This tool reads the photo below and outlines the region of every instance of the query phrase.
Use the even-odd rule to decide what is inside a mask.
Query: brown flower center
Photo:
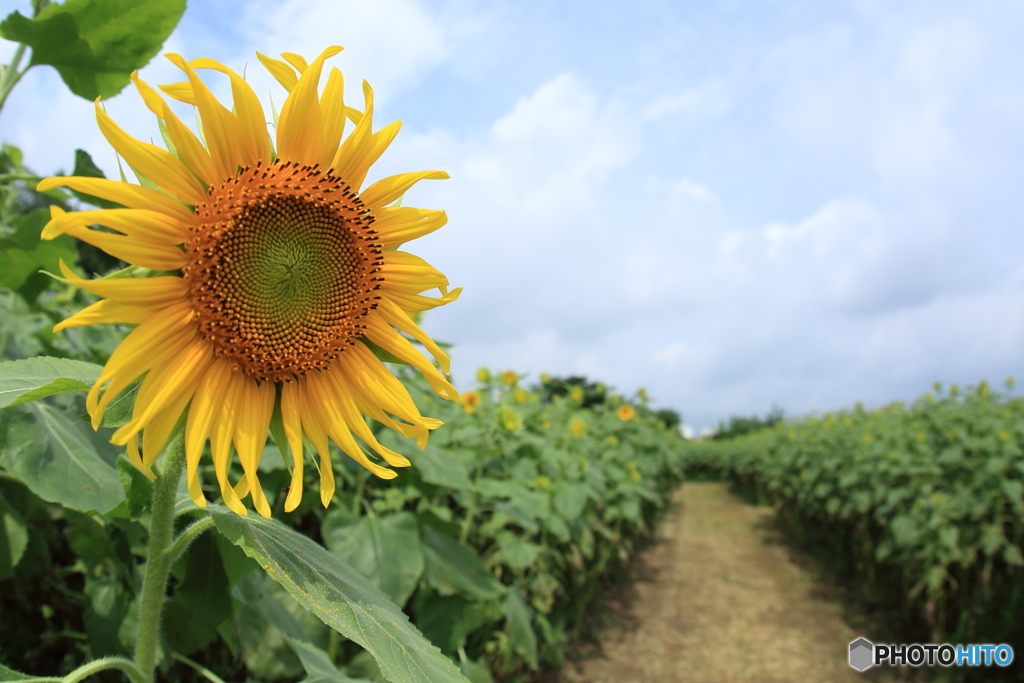
[[[213,343],[217,353],[234,361],[240,369],[258,380],[288,381],[326,366],[363,334],[366,314],[377,306],[381,251],[372,216],[355,193],[339,179],[316,168],[277,161],[267,167],[244,168],[232,179],[211,188],[205,201],[196,207],[196,226],[186,247],[189,263],[183,268],[201,333]]]

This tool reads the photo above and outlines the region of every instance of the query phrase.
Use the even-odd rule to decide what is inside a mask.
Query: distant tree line
[[[581,376],[572,376],[568,377],[549,377],[546,381],[542,380],[539,386],[544,401],[550,400],[554,396],[568,397],[571,388],[577,387],[583,391],[582,408],[589,408],[604,403],[609,397],[608,389],[604,384],[592,382]],[[653,416],[664,424],[669,429],[677,430],[682,422],[682,415],[677,411],[667,408],[652,411]]]
[[[774,406],[763,418],[756,415],[750,416],[732,416],[726,421],[721,421],[711,438],[715,440],[725,440],[735,438],[774,426],[784,420],[784,410],[778,406]]]

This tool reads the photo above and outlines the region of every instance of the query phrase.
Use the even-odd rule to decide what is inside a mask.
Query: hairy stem
[[[214,524],[213,518],[207,517],[194,523],[182,532],[166,552],[169,561],[172,565],[177,559],[197,537],[203,533]]]
[[[119,657],[107,657],[91,661],[73,671],[62,679],[46,679],[48,680],[61,681],[61,683],[77,683],[101,671],[112,669],[119,669],[129,677],[133,683],[144,683],[145,679],[142,673],[129,660]]]
[[[161,615],[172,558],[168,551],[172,542],[174,513],[177,489],[185,463],[183,430],[176,430],[169,443],[163,461],[160,475],[154,484],[151,515],[150,539],[142,590],[139,602],[139,621],[135,660],[135,665],[142,673],[146,682],[151,683],[154,679]]]

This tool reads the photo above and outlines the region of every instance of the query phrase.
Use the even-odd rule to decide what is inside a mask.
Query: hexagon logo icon
[[[861,637],[849,643],[849,665],[860,673],[873,666],[873,651],[874,647],[873,643],[862,637]]]

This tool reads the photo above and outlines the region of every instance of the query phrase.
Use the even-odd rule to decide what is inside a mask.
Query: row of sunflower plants
[[[772,428],[732,440],[689,443],[686,466],[695,477],[721,476],[732,481],[741,493],[777,506],[780,521],[796,538],[818,552],[842,578],[859,588],[864,600],[894,616],[902,642],[1021,643],[1024,637],[1024,476],[1024,399],[993,391],[986,382],[962,391],[954,385],[944,392],[939,385],[910,406],[897,402],[874,411],[858,407],[780,423]],[[1021,680],[1019,672],[987,669],[984,680]],[[972,681],[968,668],[957,673]]]

